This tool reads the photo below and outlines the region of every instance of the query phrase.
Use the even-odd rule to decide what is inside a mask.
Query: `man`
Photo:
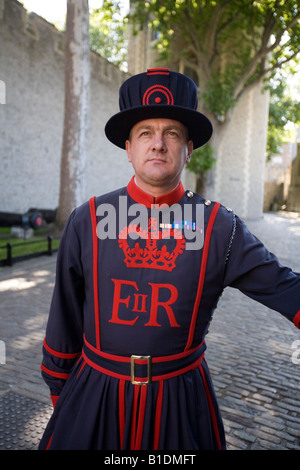
[[[135,174],[127,187],[96,198],[74,210],[66,226],[61,242],[57,263],[57,276],[44,344],[42,375],[49,386],[55,408],[40,444],[40,449],[144,449],[181,450],[226,448],[223,425],[204,355],[206,333],[219,297],[226,286],[236,287],[252,298],[281,313],[300,328],[300,276],[279,264],[277,259],[249,232],[244,224],[231,210],[184,189],[180,180],[185,163],[190,160],[192,150],[208,141],[212,132],[210,121],[197,110],[197,87],[188,77],[165,69],[152,69],[127,80],[120,89],[120,112],[111,118],[106,125],[106,134],[110,141],[126,150]]]

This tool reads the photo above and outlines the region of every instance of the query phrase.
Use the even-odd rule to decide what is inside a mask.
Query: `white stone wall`
[[[264,196],[264,176],[266,156],[266,147],[269,97],[267,92],[263,93],[260,86],[252,89],[243,96],[235,109],[231,120],[225,132],[218,152],[216,166],[214,172],[214,180],[212,194],[212,198],[218,200],[223,204],[230,207],[241,217],[245,219],[254,219],[262,216]]]
[[[6,104],[0,104],[0,211],[24,212],[31,207],[55,209],[58,204],[61,150],[63,130],[64,90],[64,67],[63,34],[34,13],[28,17],[22,5],[15,0],[0,0],[0,79],[6,86]],[[217,162],[205,197],[218,200],[225,205],[231,207],[237,214],[246,219],[261,217],[263,208],[265,155],[268,113],[268,97],[259,87],[245,94],[234,111],[232,120],[227,129],[217,156]],[[91,52],[91,73],[90,112],[86,199],[95,194],[101,194],[126,184],[133,173],[125,152],[112,145],[104,136],[104,126],[109,117],[118,111],[118,90],[126,76],[114,66],[95,54]],[[132,47],[129,51],[131,60],[136,62],[135,74],[143,70],[138,58],[147,57],[147,37],[138,51]],[[184,174],[183,181],[192,183]],[[146,66],[155,66],[151,61]]]
[[[64,35],[36,14],[28,15],[22,5],[15,0],[0,0],[0,80],[4,82],[6,87],[6,103],[0,105],[0,211],[23,213],[31,207],[55,209],[58,204],[61,150],[63,130],[64,94]],[[109,142],[104,135],[104,125],[111,115],[118,111],[118,89],[127,76],[114,66],[95,54],[91,52],[91,72],[90,113],[86,199],[93,195],[104,193],[127,184],[133,172],[125,153]]]

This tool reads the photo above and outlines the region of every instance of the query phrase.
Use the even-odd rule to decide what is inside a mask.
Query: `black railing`
[[[9,242],[6,245],[0,246],[0,249],[6,249],[6,259],[0,260],[0,266],[12,266],[14,262],[16,262],[47,255],[50,256],[58,250],[58,248],[53,248],[53,238],[49,236],[43,241],[47,242],[47,249],[27,254],[20,256],[13,256],[13,249],[27,245],[26,246],[43,242],[41,239],[20,243],[13,244]]]

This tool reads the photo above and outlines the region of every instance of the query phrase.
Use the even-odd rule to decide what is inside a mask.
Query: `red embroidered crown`
[[[165,229],[162,231],[158,231],[157,220],[153,218],[149,218],[148,230],[142,230],[136,225],[130,225],[122,230],[119,235],[119,245],[122,249],[125,255],[124,261],[128,267],[135,268],[142,268],[159,269],[168,271],[172,271],[175,267],[175,262],[179,254],[181,254],[185,247],[185,240],[181,232],[175,229]],[[166,245],[163,245],[160,250],[157,245],[158,241],[169,238],[171,237],[175,239],[176,245],[173,251],[169,252]],[[133,248],[130,248],[128,241],[128,234],[136,234],[141,240],[147,240],[143,248],[139,242],[136,242]]]

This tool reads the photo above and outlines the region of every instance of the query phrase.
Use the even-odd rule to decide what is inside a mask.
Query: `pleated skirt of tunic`
[[[80,359],[74,368],[58,400],[40,443],[39,449],[62,450],[199,450],[225,450],[226,446],[222,421],[209,372],[205,359],[193,370],[169,379],[154,381],[148,385],[134,385],[128,380],[122,380],[100,372]]]

